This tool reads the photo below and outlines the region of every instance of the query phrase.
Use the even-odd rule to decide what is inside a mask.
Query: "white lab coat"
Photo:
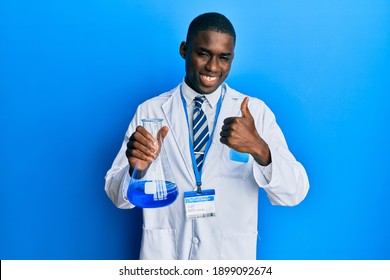
[[[306,195],[309,187],[308,179],[305,170],[289,151],[283,135],[270,109],[259,99],[250,98],[249,109],[255,119],[256,127],[260,135],[269,144],[272,160],[272,177],[269,182],[264,176],[261,169],[250,155],[248,163],[235,162],[229,159],[229,148],[218,141],[224,118],[241,115],[240,107],[245,96],[224,84],[226,91],[210,149],[204,163],[202,179],[203,189],[216,189],[216,216],[191,220],[186,220],[185,215],[183,192],[194,190],[196,183],[190,154],[188,129],[180,93],[180,85],[173,90],[151,99],[140,105],[128,129],[122,146],[111,168],[107,173],[105,191],[115,205],[120,208],[134,208],[124,197],[130,179],[128,162],[125,153],[129,138],[143,118],[161,118],[169,130],[163,144],[176,182],[179,189],[179,195],[176,201],[169,206],[161,208],[143,209],[143,232],[140,259],[256,259],[258,204],[258,187],[264,188],[272,204],[290,206],[300,203]]]

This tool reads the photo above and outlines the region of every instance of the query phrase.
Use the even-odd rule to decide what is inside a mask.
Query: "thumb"
[[[164,140],[164,138],[165,138],[167,134],[169,129],[168,128],[167,126],[163,126],[158,132],[158,139]]]
[[[157,152],[160,152],[162,143],[163,143],[164,139],[165,138],[167,134],[169,129],[168,128],[167,126],[164,126],[158,131],[157,136],[158,146],[159,151]]]
[[[242,117],[246,118],[251,117],[252,117],[252,116],[249,110],[248,105],[249,101],[249,97],[245,97],[241,105],[241,109]]]

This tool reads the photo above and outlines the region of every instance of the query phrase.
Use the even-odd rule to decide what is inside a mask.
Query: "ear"
[[[187,47],[186,42],[183,41],[180,46],[180,47],[179,51],[182,58],[185,58],[186,54],[186,51]]]

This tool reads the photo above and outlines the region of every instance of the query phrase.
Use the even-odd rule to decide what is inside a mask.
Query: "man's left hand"
[[[265,166],[271,163],[271,157],[268,145],[260,136],[256,129],[254,119],[248,107],[249,98],[246,96],[241,105],[242,117],[230,117],[225,119],[220,135],[220,142],[239,152],[248,153],[252,155],[258,164]]]

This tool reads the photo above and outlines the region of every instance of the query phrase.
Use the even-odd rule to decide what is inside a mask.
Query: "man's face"
[[[214,92],[226,79],[229,73],[234,56],[234,39],[230,34],[211,31],[200,31],[189,44],[182,42],[180,49],[180,54],[185,60],[186,74],[185,81],[195,91],[202,94],[208,94]]]

